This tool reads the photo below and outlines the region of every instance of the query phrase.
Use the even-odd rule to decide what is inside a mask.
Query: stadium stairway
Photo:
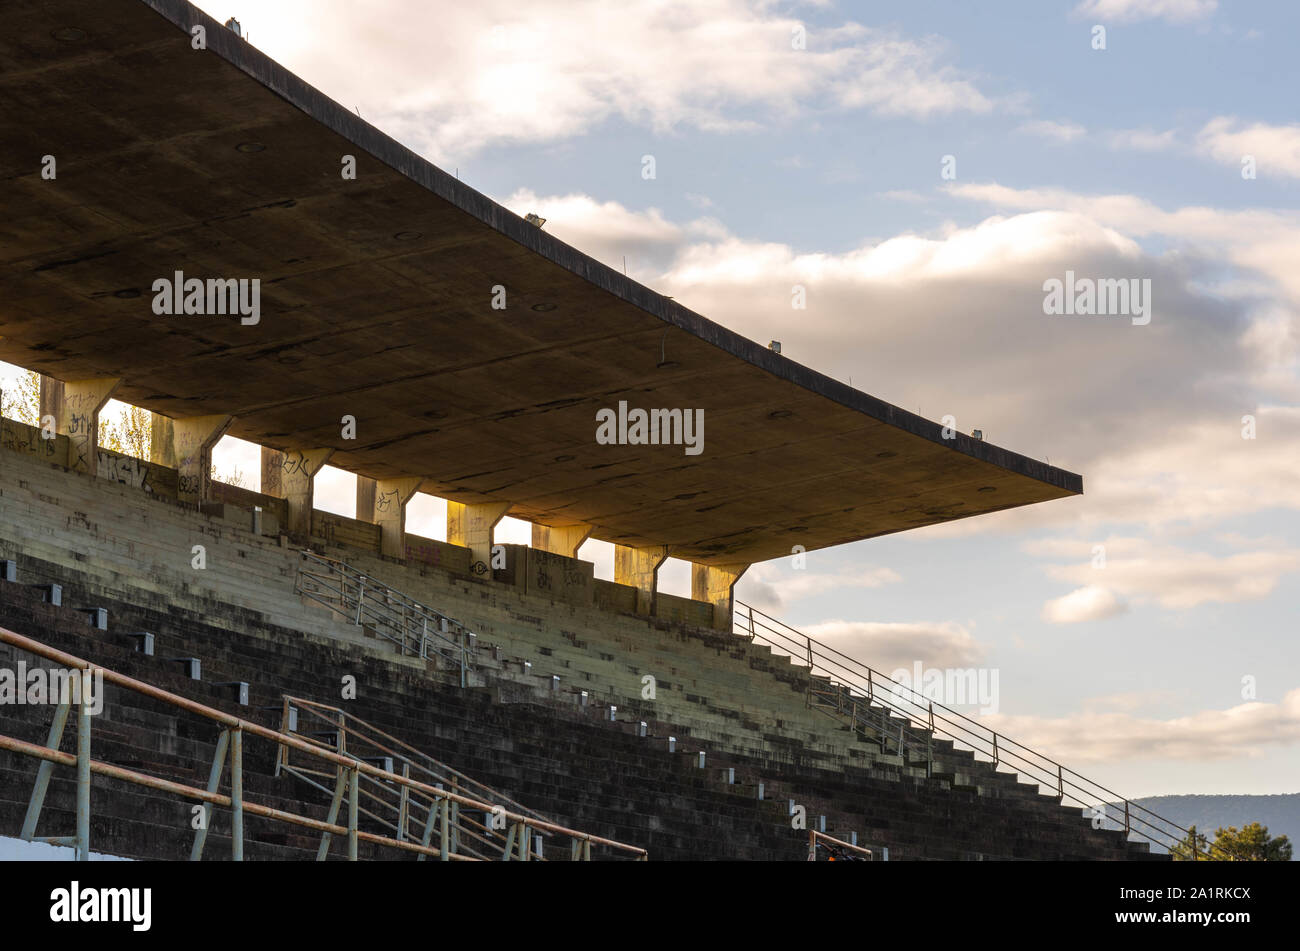
[[[974,758],[936,740],[936,752],[952,769],[926,778],[924,770],[863,750],[862,766],[825,766],[810,761],[787,736],[767,749],[718,750],[715,737],[698,737],[688,725],[651,717],[640,737],[641,711],[632,710],[633,721],[608,719],[608,706],[549,691],[546,670],[523,674],[521,663],[485,648],[473,687],[460,689],[458,673],[439,663],[396,656],[388,645],[354,632],[345,640],[284,629],[255,611],[238,614],[243,630],[211,624],[204,613],[173,604],[120,601],[64,572],[50,578],[48,563],[22,561],[20,583],[0,583],[0,624],[92,661],[230,712],[278,726],[278,707],[285,693],[337,704],[341,677],[355,675],[359,694],[347,707],[364,719],[566,824],[650,849],[652,859],[710,858],[799,859],[806,853],[805,835],[791,827],[790,799],[803,806],[812,825],[825,815],[827,832],[890,848],[890,858],[1142,858],[1147,852],[1118,833],[1093,830],[1080,815],[998,773],[982,777]],[[195,735],[192,726],[111,690],[107,709],[96,722],[94,756],[202,784],[216,737]],[[117,786],[105,797],[96,779],[96,800],[113,804],[95,818],[94,847],[136,857],[182,857],[188,853],[190,804]],[[270,749],[249,757],[249,798],[269,803],[315,802],[323,818],[325,802],[294,779],[274,779]],[[0,755],[0,825],[17,829],[30,791],[35,763]],[[249,858],[313,858],[316,841],[251,823]],[[47,708],[4,709],[5,731],[43,743]],[[779,666],[789,661],[742,642],[741,655],[795,693],[798,678]],[[65,777],[53,782],[45,819],[54,829],[71,823],[71,780]],[[155,632],[155,657],[138,653],[128,635],[137,629]],[[65,608],[46,604],[36,583],[62,583]],[[191,681],[169,657],[199,657],[203,680]],[[220,682],[247,681],[250,705],[241,709]],[[78,608],[106,608],[108,631],[95,630]],[[208,844],[211,856],[224,856],[220,811]],[[566,671],[584,657],[577,646]],[[676,752],[668,753],[668,735],[677,737]],[[735,785],[722,781],[734,769]]]

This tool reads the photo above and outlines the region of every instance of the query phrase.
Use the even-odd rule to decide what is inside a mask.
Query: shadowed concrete
[[[635,548],[668,546],[675,557],[717,566],[749,563],[948,520],[1080,493],[1081,477],[965,436],[942,440],[940,427],[788,360],[699,316],[554,239],[422,159],[298,79],[202,13],[178,0],[21,0],[6,5],[6,29],[0,37],[0,173],[5,211],[0,239],[0,358],[65,381],[120,379],[114,397],[172,417],[233,416],[228,433],[283,451],[334,450],[329,463],[377,480],[420,478],[424,490],[464,504],[509,503],[509,514],[550,526],[590,525],[592,537]],[[189,277],[261,280],[261,319],[255,326],[228,316],[156,316],[152,283],[178,271]],[[680,445],[597,445],[596,412],[622,400],[634,408],[704,409],[704,451],[689,457]],[[206,25],[207,51],[192,50],[188,26]],[[356,416],[357,440],[341,439],[342,416]],[[357,180],[340,176],[344,155],[356,156]],[[46,154],[57,160],[57,179],[41,178]],[[496,285],[506,288],[506,309],[491,308]]]

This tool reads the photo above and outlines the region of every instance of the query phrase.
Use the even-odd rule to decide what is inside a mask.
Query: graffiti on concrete
[[[149,489],[149,464],[141,460],[108,452],[100,451],[98,455],[97,478],[137,488]]]

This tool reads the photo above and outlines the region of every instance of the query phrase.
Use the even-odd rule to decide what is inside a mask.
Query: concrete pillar
[[[416,477],[372,481],[373,500],[369,520],[381,527],[381,554],[397,558],[405,558],[404,537],[404,526],[406,506],[422,484],[423,479]],[[357,496],[360,501],[360,476]],[[358,509],[358,518],[364,517]]]
[[[173,449],[171,465],[178,471],[178,499],[183,502],[199,503],[208,496],[208,483],[210,478],[212,449],[233,421],[233,417],[226,415],[210,415],[172,419]]]
[[[733,597],[734,585],[748,568],[749,563],[737,563],[721,565],[705,565],[696,563],[692,565],[692,599],[709,602],[714,606],[714,627],[730,631],[732,625]]]
[[[158,465],[171,467],[174,456],[174,423],[171,418],[157,413],[151,413],[150,454],[150,462]]]
[[[39,385],[38,427],[43,426],[45,416],[52,416],[56,420],[56,424],[62,410],[64,394],[64,382],[40,374]]]
[[[358,475],[356,479],[356,485],[355,518],[362,521],[372,520],[372,514],[375,508],[376,492],[376,480]]]
[[[287,518],[285,533],[298,540],[305,541],[310,538],[314,495],[314,476],[326,463],[333,453],[334,449],[293,450],[285,453],[262,446],[262,469],[261,490],[263,494],[286,500]]]
[[[629,547],[615,544],[614,582],[635,587],[638,591],[636,609],[638,614],[653,615],[658,571],[670,553],[670,546],[653,546],[642,548]]]
[[[100,412],[120,383],[120,378],[107,378],[60,382],[41,376],[40,410],[42,418],[49,414],[55,418],[56,432],[69,436],[68,467],[74,471],[94,475],[97,471],[98,421]]]
[[[499,502],[466,504],[447,500],[447,543],[469,547],[473,551],[471,569],[478,575],[487,574],[491,563],[491,549],[494,526],[508,513],[510,502]]]
[[[532,528],[532,548],[577,559],[577,551],[589,537],[593,529],[591,525],[580,523],[567,526],[554,527],[533,523]]]

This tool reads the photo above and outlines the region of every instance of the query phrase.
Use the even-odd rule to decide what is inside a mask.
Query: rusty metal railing
[[[1010,767],[1041,789],[1046,786],[1061,804],[1079,806],[1081,814],[1110,829],[1122,829],[1125,836],[1192,859],[1233,859],[1233,855],[1222,847],[1199,841],[1194,848],[1188,848],[1190,830],[1066,767],[1055,760],[929,698],[853,658],[744,603],[736,601],[733,632],[753,642],[762,641],[796,665],[808,668],[808,705],[831,716],[879,742],[883,753],[899,755],[906,767],[910,753],[924,758],[929,771],[934,761],[933,738],[942,735],[993,768]]]
[[[403,655],[413,655],[425,658],[436,654],[459,668],[462,688],[467,685],[467,672],[472,665],[477,641],[475,633],[460,622],[410,597],[340,560],[303,550],[295,585],[296,593],[326,606],[357,626],[368,628],[378,636],[395,644]]]
[[[92,713],[86,702],[86,690],[57,704],[45,746],[0,734],[0,748],[41,761],[21,833],[24,839],[74,847],[79,861],[90,859],[90,776],[99,775],[203,803],[203,820],[196,832],[190,860],[202,858],[213,806],[231,809],[231,858],[244,859],[244,815],[252,815],[322,833],[322,845],[316,858],[325,860],[332,836],[346,837],[348,860],[357,860],[360,842],[448,861],[472,861],[480,857],[452,849],[451,820],[453,808],[499,816],[505,827],[500,859],[526,861],[536,858],[529,839],[534,831],[570,841],[569,858],[590,861],[593,845],[644,861],[649,857],[645,849],[575,830],[531,815],[435,786],[340,753],[292,733],[273,730],[105,668],[0,627],[0,642],[74,670],[82,677],[100,674],[104,682],[136,693],[211,722],[219,731],[207,786],[202,788],[91,758]],[[324,762],[333,769],[323,771],[335,779],[334,800],[326,821],[246,799],[244,785],[244,739],[265,740]],[[361,829],[361,784],[363,778],[422,797],[432,805],[420,841]],[[72,836],[39,836],[35,835],[54,766],[71,766],[76,768],[76,833]],[[73,704],[78,706],[76,754],[59,751],[63,734]],[[230,769],[229,794],[220,792],[227,761]],[[338,812],[347,803],[346,824],[340,823]]]
[[[869,861],[876,860],[875,851],[869,848],[836,838],[815,829],[809,829],[809,842],[808,861],[817,861],[819,845],[827,854],[827,860],[832,861],[846,860]],[[886,859],[888,849],[884,850]]]
[[[478,858],[501,858],[506,854],[509,835],[502,812],[507,808],[531,819],[535,841],[526,844],[533,859],[547,860],[542,841],[554,838],[539,823],[555,824],[548,818],[338,707],[286,695],[282,699],[281,732],[297,736],[351,758],[384,763],[383,769],[417,778],[436,787],[495,804],[491,813],[485,813],[481,822],[454,801],[450,808],[450,851]],[[432,835],[432,823],[437,822],[440,803],[404,786],[399,789],[366,776],[359,787],[362,814],[374,823],[391,831],[398,840],[425,840]],[[288,746],[282,746],[277,753],[275,775],[289,774],[326,795],[333,795],[328,783],[334,774],[294,762]]]

